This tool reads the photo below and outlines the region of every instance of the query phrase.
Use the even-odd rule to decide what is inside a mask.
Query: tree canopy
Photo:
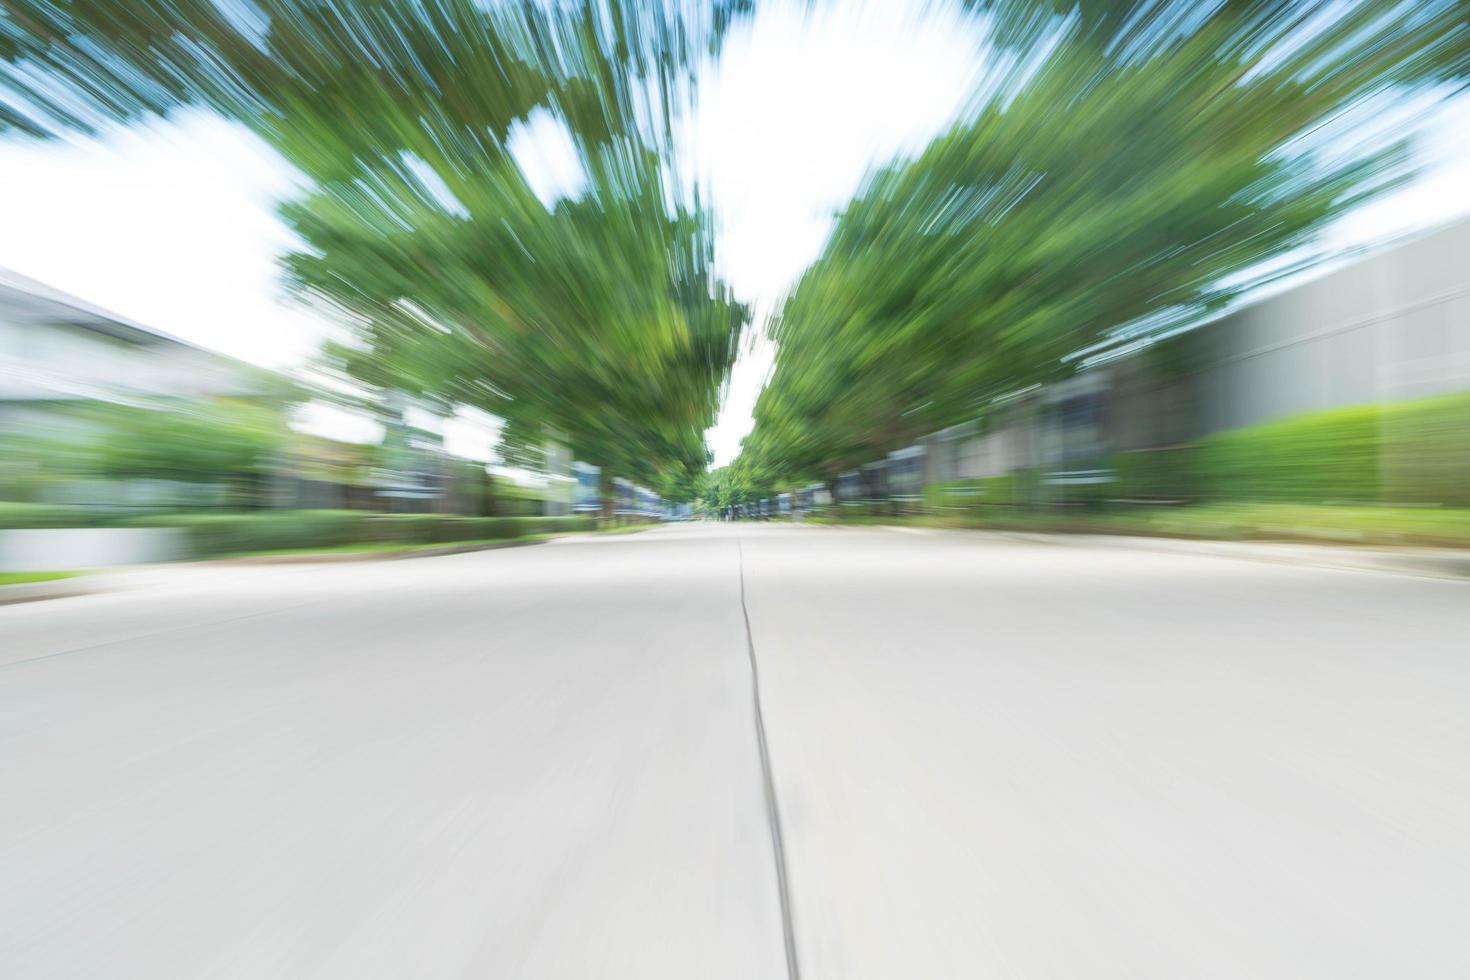
[[[334,362],[361,384],[400,388],[482,408],[505,418],[511,453],[557,438],[583,459],[681,496],[695,493],[708,456],[703,443],[750,312],[714,274],[711,217],[698,192],[674,176],[674,131],[694,92],[695,68],[754,0],[73,0],[0,0],[0,129],[41,137],[198,105],[244,122],[303,174],[303,193],[282,210],[303,244],[285,263],[293,287],[355,328]],[[835,475],[943,426],[975,417],[997,396],[1075,371],[1079,351],[1186,322],[1226,303],[1344,212],[1410,176],[1405,144],[1372,122],[1406,90],[1470,80],[1470,12],[1461,0],[953,0],[971,12],[985,37],[986,74],[954,125],[918,155],[877,171],[841,215],[826,246],[767,327],[779,354],[741,458],[722,485],[761,489]],[[567,130],[586,180],[581,189],[548,204],[538,197],[512,150],[519,127],[540,111]]]
[[[702,433],[711,424],[748,312],[714,276],[709,218],[698,196],[671,175],[672,129],[692,90],[693,68],[750,0],[697,4],[600,0],[553,4],[464,0],[257,0],[227,5],[205,0],[87,0],[65,5],[25,0],[0,0],[0,127],[38,136],[195,105],[248,124],[303,174],[305,190],[282,211],[304,246],[285,260],[288,281],[302,294],[355,327],[336,359],[358,382],[425,393],[489,410],[506,419],[512,438],[566,440],[580,457],[647,482],[684,478],[707,465]],[[567,129],[587,180],[579,194],[546,205],[536,195],[512,151],[512,134],[538,109]]]
[[[968,111],[916,158],[896,163],[874,174],[839,218],[821,257],[805,272],[768,328],[779,354],[738,465],[760,483],[826,478],[911,442],[924,433],[974,418],[998,396],[1070,373],[1087,346],[1196,318],[1250,287],[1258,271],[1310,241],[1330,220],[1409,177],[1409,155],[1402,140],[1370,134],[1372,116],[1407,88],[1465,77],[1470,34],[1462,4],[1313,1],[1298,3],[1097,2],[1042,4],[997,1],[971,4],[991,27],[992,68]]]

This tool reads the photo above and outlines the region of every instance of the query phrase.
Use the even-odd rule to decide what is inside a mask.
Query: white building
[[[12,272],[0,268],[0,432],[17,432],[56,421],[56,409],[65,405],[97,400],[127,404],[155,403],[159,400],[264,395],[275,386],[275,377],[267,371],[187,343]]]

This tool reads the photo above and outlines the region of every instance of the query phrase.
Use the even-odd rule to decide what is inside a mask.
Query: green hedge
[[[925,504],[931,512],[978,512],[1000,507],[1014,507],[1028,505],[1038,501],[1040,475],[1035,470],[1022,470],[1010,474],[932,484],[926,487]]]
[[[595,519],[583,516],[549,517],[545,516],[469,517],[434,515],[386,515],[374,514],[369,516],[362,540],[380,543],[424,544],[513,538],[530,535],[595,529]]]
[[[460,517],[441,515],[396,515],[354,511],[320,511],[269,511],[227,514],[180,514],[139,517],[132,522],[134,526],[175,527],[186,531],[190,556],[203,557],[250,552],[339,547],[356,544],[427,544],[514,538],[545,533],[590,530],[596,525],[587,517]]]
[[[135,516],[136,512],[108,510],[77,506],[0,501],[0,529],[20,529],[98,527],[115,526]]]
[[[1160,449],[1118,453],[1111,460],[1115,478],[1110,494],[1115,497],[1132,500],[1181,500],[1194,498],[1199,490],[1199,448],[1190,444]]]
[[[134,526],[178,528],[185,533],[189,555],[196,558],[252,551],[265,551],[318,547],[327,548],[374,540],[366,536],[370,513],[340,510],[282,510],[238,513],[183,513],[137,517],[130,523]]]
[[[1385,499],[1397,503],[1423,504],[1428,503],[1470,507],[1470,392],[1455,395],[1383,406],[1380,421],[1380,489]]]
[[[1201,441],[1198,454],[1198,475],[1201,498],[1219,501],[1243,500],[1289,502],[1367,502],[1379,499],[1380,406],[1368,405],[1307,414],[1212,435]]]
[[[1470,506],[1470,392],[1402,403],[1363,405],[1306,414],[1214,434],[1193,445],[1156,451],[1121,453],[1114,457],[1114,496],[1138,499],[1193,499],[1215,502],[1337,503],[1401,503]]]
[[[233,512],[144,513],[52,505],[0,502],[0,528],[127,527],[168,527],[186,530],[192,554],[199,555],[365,544],[426,544],[511,538],[529,535],[595,529],[595,519],[587,516],[470,517],[430,514],[391,514],[346,510],[272,510]]]
[[[524,517],[535,516],[541,516],[543,500],[533,497],[519,497],[505,494],[496,497],[494,508],[502,516]]]

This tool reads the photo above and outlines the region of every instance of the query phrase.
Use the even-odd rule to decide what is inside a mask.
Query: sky
[[[854,195],[867,171],[899,156],[916,154],[956,116],[980,69],[980,38],[972,25],[944,12],[919,13],[926,4],[894,2],[831,4],[812,12],[792,4],[765,7],[755,19],[728,38],[718,63],[700,79],[698,108],[686,139],[693,164],[709,191],[718,223],[717,266],[741,298],[754,304],[756,325],[733,371],[720,419],[707,436],[716,466],[731,462],[751,427],[753,404],[773,364],[774,350],[759,328],[786,290],[819,253],[840,207]]]
[[[698,104],[683,133],[685,163],[704,183],[717,215],[717,267],[742,299],[755,305],[756,321],[734,370],[720,418],[707,437],[718,466],[734,458],[775,355],[759,326],[822,246],[837,212],[872,168],[916,152],[954,118],[982,64],[976,27],[921,0],[883,0],[867,4],[835,1],[825,5],[774,3],[731,33],[721,57],[701,72]],[[171,121],[108,130],[100,139],[50,142],[0,141],[0,265],[191,342],[272,368],[298,369],[334,330],[333,325],[288,300],[279,281],[276,257],[293,246],[292,235],[275,216],[276,204],[296,191],[294,172],[244,128],[202,113],[186,113]],[[1422,150],[1427,175],[1418,184],[1344,219],[1328,238],[1339,247],[1437,223],[1470,211],[1470,107],[1460,105],[1437,122]],[[580,170],[556,122],[542,112],[513,134],[513,149],[543,201],[576,191]],[[487,458],[494,443],[495,424],[482,413],[463,413],[443,426],[448,449],[473,458]],[[378,438],[376,425],[317,405],[301,421],[310,430],[359,441]]]

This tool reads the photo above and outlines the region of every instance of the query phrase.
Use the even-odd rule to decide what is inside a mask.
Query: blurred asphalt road
[[[375,564],[167,568],[135,574],[123,592],[0,608],[0,977],[19,978],[738,978],[784,978],[783,921],[752,702],[741,571],[779,810],[798,964],[803,978],[1466,978],[1470,960],[1470,583],[1092,546],[1055,546],[959,533],[692,524],[635,534],[561,539],[539,547]]]

